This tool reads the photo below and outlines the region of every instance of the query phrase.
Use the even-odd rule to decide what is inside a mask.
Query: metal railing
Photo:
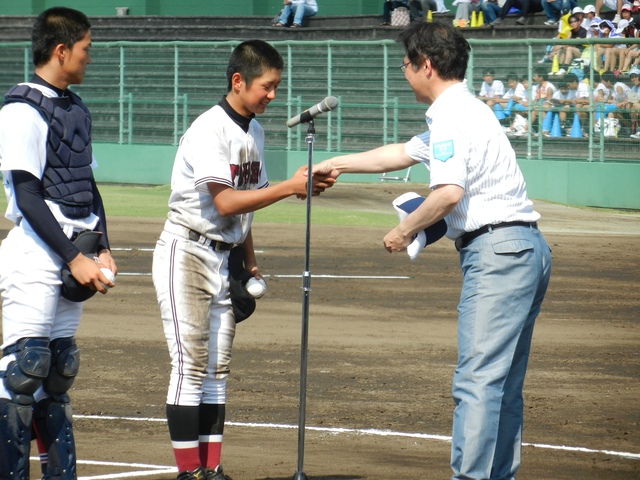
[[[425,128],[424,117],[425,105],[418,103],[399,68],[404,55],[401,45],[389,40],[375,41],[293,41],[271,42],[283,55],[285,67],[277,98],[259,119],[265,130],[268,147],[293,151],[306,149],[302,128],[287,129],[285,123],[287,119],[314,104],[328,94],[340,98],[339,108],[317,120],[318,134],[315,148],[327,151],[352,151],[366,149],[393,142],[405,141]],[[179,138],[197,116],[217,102],[226,92],[225,67],[230,53],[239,41],[223,42],[97,42],[92,45],[92,61],[83,84],[71,87],[81,95],[92,112],[94,123],[94,140],[121,144],[148,143],[177,145]],[[594,131],[599,106],[591,99],[585,128],[588,138],[550,138],[529,134],[511,141],[519,156],[533,159],[562,158],[591,161],[640,161],[640,142],[627,138],[606,138],[603,127],[599,132]],[[533,73],[538,66],[535,60],[551,45],[560,44],[639,43],[638,39],[621,39],[557,40],[553,39],[485,40],[469,39],[472,49],[467,75],[469,89],[478,90],[482,70],[488,66],[494,67],[498,80],[513,72],[529,78],[529,85],[533,85]],[[7,89],[15,83],[29,80],[32,74],[30,42],[0,43],[0,88]],[[594,85],[598,74],[589,68],[585,73],[590,85]],[[531,100],[526,114],[530,117],[534,108]],[[621,109],[617,113],[624,117],[630,111]],[[593,66],[594,56],[592,47],[589,62]],[[547,110],[539,110],[538,115],[541,119]]]

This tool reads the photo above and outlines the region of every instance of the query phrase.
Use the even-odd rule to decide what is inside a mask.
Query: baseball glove
[[[61,269],[61,277],[62,281],[61,294],[64,298],[74,302],[84,302],[93,296],[97,292],[88,287],[80,284],[71,274],[69,266],[66,263]],[[97,254],[97,249],[102,233],[94,231],[84,231],[79,234],[73,242],[81,253],[88,257],[93,259]]]
[[[245,286],[248,280],[254,277],[244,269],[244,254],[241,246],[237,246],[230,250],[229,259],[229,288],[236,324],[248,318],[255,311],[256,305],[256,301],[254,297],[250,295]]]

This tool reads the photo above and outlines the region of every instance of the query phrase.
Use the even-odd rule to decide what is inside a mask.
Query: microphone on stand
[[[337,98],[333,96],[329,96],[316,105],[289,119],[286,124],[290,128],[294,127],[302,123],[307,123],[320,114],[330,111],[337,107],[339,102]]]

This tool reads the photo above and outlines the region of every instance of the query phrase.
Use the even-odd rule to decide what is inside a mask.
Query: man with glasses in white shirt
[[[429,105],[426,115],[428,130],[404,144],[390,144],[369,151],[331,158],[314,166],[313,173],[329,174],[335,178],[344,173],[380,173],[400,170],[422,162],[430,169],[430,192],[425,201],[382,239],[387,252],[404,252],[416,233],[445,218],[448,227],[446,236],[454,241],[459,252],[463,281],[458,313],[458,361],[453,380],[454,413],[451,461],[452,479],[514,479],[520,464],[523,416],[522,392],[534,324],[547,289],[551,265],[550,250],[537,226],[539,217],[527,195],[524,180],[509,141],[491,109],[473,96],[464,80],[470,48],[463,36],[449,24],[420,22],[410,25],[399,37],[406,51],[405,61],[401,68],[418,101]]]

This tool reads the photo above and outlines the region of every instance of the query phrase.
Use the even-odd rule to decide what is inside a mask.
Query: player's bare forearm
[[[390,144],[368,151],[336,157],[323,161],[313,166],[313,174],[321,174],[330,175],[335,178],[343,173],[381,173],[394,171],[404,169],[417,163],[405,153],[405,144]]]
[[[242,245],[244,256],[245,269],[255,277],[258,278],[263,278],[259,271],[255,254],[254,245],[252,235],[252,230],[250,229]]]
[[[292,177],[284,181],[265,188],[253,190],[235,190],[228,186],[216,183],[208,183],[207,185],[217,210],[223,217],[253,212],[268,206],[290,196],[306,197],[307,189],[307,178],[305,174],[307,167],[303,166],[298,169]],[[313,195],[317,195],[334,184],[336,180],[323,175],[315,175],[311,178]]]
[[[432,225],[443,218],[451,212],[463,197],[464,189],[456,185],[442,185],[435,188],[427,197],[421,205],[401,222],[384,237],[383,242],[387,251],[391,252],[396,251],[404,251],[411,242],[416,233]]]

